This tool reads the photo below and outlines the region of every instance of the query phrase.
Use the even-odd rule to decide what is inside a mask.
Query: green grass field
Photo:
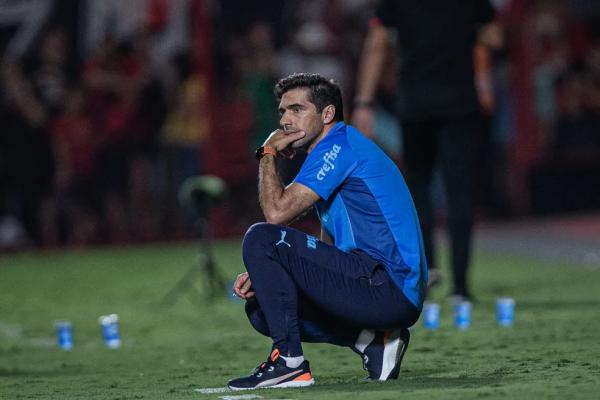
[[[183,294],[173,306],[160,306],[161,299],[194,262],[197,253],[194,245],[181,244],[4,255],[0,257],[0,398],[111,399],[211,399],[249,394],[267,399],[465,399],[500,398],[531,399],[600,398],[600,270],[502,255],[476,254],[473,278],[477,302],[474,307],[472,328],[458,332],[452,325],[451,306],[445,298],[446,288],[438,288],[432,295],[442,306],[442,327],[436,331],[425,331],[419,322],[415,327],[399,380],[391,382],[365,382],[360,358],[347,349],[324,345],[305,345],[305,354],[311,362],[317,385],[304,389],[282,390],[261,390],[248,393],[203,394],[193,390],[199,388],[224,387],[229,378],[247,373],[266,357],[270,346],[269,341],[252,330],[244,317],[242,304],[232,300],[226,291],[213,305],[200,298]],[[122,348],[117,350],[104,349],[97,317],[109,313],[118,313],[121,319]],[[238,241],[218,243],[217,256],[220,267],[231,279],[242,267]],[[495,325],[494,299],[499,296],[513,296],[517,302],[517,324],[511,328],[500,328]],[[69,319],[74,326],[75,348],[70,352],[59,351],[55,344],[54,321],[58,319]]]

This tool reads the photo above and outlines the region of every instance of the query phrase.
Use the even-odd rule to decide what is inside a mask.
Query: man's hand
[[[304,131],[298,131],[286,132],[282,129],[278,129],[271,133],[265,142],[263,146],[269,146],[273,148],[277,151],[280,156],[287,158],[292,158],[295,154],[295,150],[291,147],[292,143],[302,138],[306,135]]]
[[[238,275],[235,282],[233,286],[233,291],[235,295],[243,299],[248,300],[254,297],[256,293],[252,289],[252,285],[249,276],[248,272],[245,272]]]
[[[354,110],[352,117],[352,125],[356,128],[367,137],[372,138],[374,135],[374,125],[375,113],[371,107],[359,107]]]

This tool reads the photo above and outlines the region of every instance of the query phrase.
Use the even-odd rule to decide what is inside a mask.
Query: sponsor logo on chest
[[[334,162],[341,150],[341,146],[334,144],[331,150],[324,155],[323,158],[324,163],[319,170],[316,176],[319,181],[322,181],[326,176],[329,171],[335,169],[335,165]]]

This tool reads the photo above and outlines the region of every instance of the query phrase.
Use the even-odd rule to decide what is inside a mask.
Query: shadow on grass
[[[380,382],[358,381],[354,379],[342,380],[323,379],[319,380],[315,388],[323,392],[354,392],[358,391],[363,392],[379,392],[405,390],[445,388],[479,388],[487,386],[496,386],[498,383],[498,377],[426,377],[422,376],[416,377],[408,377],[404,377],[395,381]]]
[[[70,374],[77,375],[82,375],[81,366],[69,365],[67,366],[61,366],[57,368],[44,370],[27,370],[15,368],[0,368],[0,377],[24,377],[37,378],[50,377],[70,375]]]
[[[552,300],[545,301],[541,300],[519,300],[518,305],[519,309],[534,310],[561,310],[595,308],[600,307],[600,300],[588,300],[578,301],[566,300],[562,301]]]

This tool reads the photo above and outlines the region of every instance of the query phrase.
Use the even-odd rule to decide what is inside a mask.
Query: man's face
[[[305,88],[298,88],[287,91],[283,94],[279,105],[280,123],[285,133],[292,133],[300,131],[304,131],[306,136],[292,143],[291,147],[295,149],[310,145],[315,138],[323,131],[324,125],[321,113],[317,112],[316,106],[309,101],[309,90]]]

